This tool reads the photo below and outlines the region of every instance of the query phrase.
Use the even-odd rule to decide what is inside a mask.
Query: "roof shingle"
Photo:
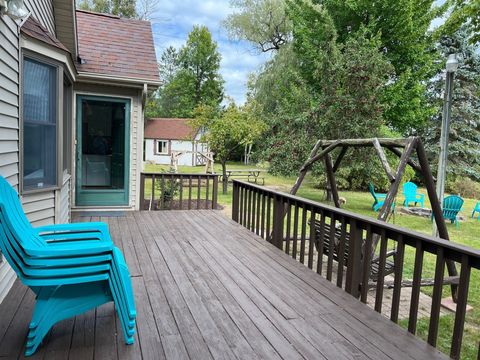
[[[198,132],[191,127],[189,123],[190,119],[184,119],[154,118],[155,119],[150,119],[146,122],[145,131],[145,139],[177,140],[193,140]]]
[[[21,28],[21,32],[29,36],[42,42],[55,47],[62,50],[69,52],[69,50],[53,35],[35,19],[31,15],[25,22]]]
[[[77,10],[77,24],[79,55],[83,62],[77,66],[79,72],[84,72],[146,80],[159,82],[159,74],[151,26],[150,22],[138,20],[121,18],[115,16]]]

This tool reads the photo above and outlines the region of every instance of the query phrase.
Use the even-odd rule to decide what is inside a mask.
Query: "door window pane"
[[[55,67],[25,58],[23,72],[23,189],[30,190],[52,187],[57,185],[57,115],[56,106],[57,88],[56,83],[57,71]]]

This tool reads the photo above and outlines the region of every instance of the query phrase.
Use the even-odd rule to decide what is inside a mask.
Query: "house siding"
[[[72,27],[72,18],[73,20],[75,15],[76,17],[74,4],[70,1],[60,0],[53,0],[54,6],[54,12],[56,27],[56,33],[57,37],[67,48],[75,57],[77,53],[77,48],[75,30],[76,26],[75,21]]]
[[[52,0],[25,0],[25,4],[28,10],[32,13],[33,17],[41,23],[51,34],[56,35],[55,18],[53,5]]]
[[[131,98],[130,131],[130,157],[129,200],[129,207],[133,209],[138,209],[137,204],[137,197],[138,193],[137,188],[137,184],[139,180],[142,167],[143,115],[142,102],[142,90],[136,89],[86,83],[77,83],[74,85],[75,97],[75,105],[76,107],[77,95],[104,96],[111,97]],[[77,124],[76,115],[75,111],[75,117],[74,124]]]
[[[19,57],[18,26],[9,18],[4,16],[0,18],[0,174],[3,176],[18,190],[19,177],[19,118]],[[15,278],[15,274],[4,259],[0,252],[0,303],[11,287]]]

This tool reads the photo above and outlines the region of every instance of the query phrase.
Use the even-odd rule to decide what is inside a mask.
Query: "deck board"
[[[132,346],[125,346],[120,325],[113,304],[108,304],[77,317],[61,322],[54,327],[33,359],[372,359],[422,359],[447,358],[436,350],[386,319],[338,288],[249,231],[215,211],[124,212],[120,217],[80,217],[78,221],[103,221],[108,223],[112,238],[125,255],[131,273],[138,314],[136,341]],[[23,359],[24,343],[34,303],[33,293],[17,281],[0,308],[0,359]]]

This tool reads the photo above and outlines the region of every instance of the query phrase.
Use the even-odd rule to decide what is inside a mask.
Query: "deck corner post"
[[[273,214],[273,225],[272,242],[275,246],[281,250],[283,250],[283,235],[284,213],[284,207],[283,203],[282,198],[279,194],[274,195]]]
[[[232,220],[238,223],[239,221],[239,200],[240,202],[239,195],[239,185],[234,179],[233,183],[233,187],[232,210]],[[218,185],[218,176],[217,179],[217,187]]]
[[[218,205],[218,190],[219,180],[218,175],[213,175],[213,182],[212,201],[212,209],[215,210],[217,209]]]

